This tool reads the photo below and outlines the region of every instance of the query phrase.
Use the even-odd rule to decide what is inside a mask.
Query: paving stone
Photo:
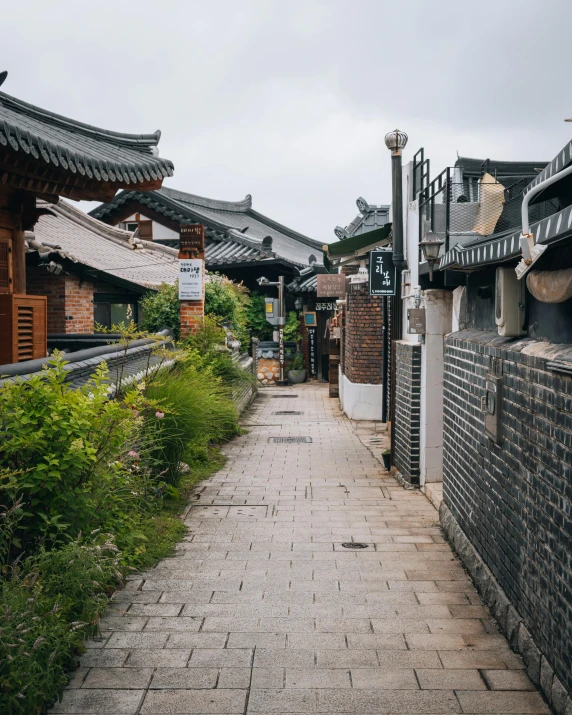
[[[157,668],[154,672],[150,686],[151,689],[182,689],[186,690],[212,688],[216,686],[219,673],[218,668]]]
[[[352,669],[351,674],[353,687],[363,689],[404,690],[418,690],[419,686],[413,669],[399,668],[384,668],[370,669],[365,668],[361,669]]]
[[[420,687],[425,690],[487,690],[486,686],[482,679],[478,670],[469,670],[468,669],[417,669],[416,672]]]
[[[135,715],[145,694],[145,690],[85,690],[67,690],[61,703],[56,703],[50,712],[61,714],[74,714],[82,713],[98,715],[102,714],[111,715]]]
[[[525,671],[519,670],[484,670],[483,675],[490,689],[494,691],[498,690],[503,691],[503,690],[514,691],[520,690],[531,691],[536,690]]]
[[[480,692],[458,691],[458,697],[463,713],[483,714],[494,713],[502,715],[510,715],[514,714],[525,715],[549,715],[550,711],[538,692]]]
[[[191,715],[198,714],[202,715],[215,714],[233,715],[237,713],[244,713],[247,690],[227,690],[223,689],[209,690],[177,690],[152,690],[148,691],[140,711],[142,715],[166,715],[170,714],[183,715]]]
[[[510,650],[439,530],[437,511],[418,490],[402,490],[360,439],[376,434],[388,443],[387,433],[377,425],[351,422],[341,417],[336,401],[327,397],[327,386],[308,384],[297,389],[299,409],[305,413],[303,424],[274,414],[277,401],[262,397],[254,404],[249,430],[222,448],[229,459],[223,470],[196,487],[202,506],[193,497],[184,519],[190,531],[178,546],[176,555],[129,579],[126,589],[115,594],[102,624],[102,637],[88,642],[88,649],[54,712],[81,715],[136,713],[217,713],[227,715],[245,712],[249,689],[248,713],[352,715],[430,713],[470,713],[546,713],[546,708],[526,676],[522,659]],[[313,436],[312,444],[269,445],[267,436],[295,436],[301,432]],[[355,552],[340,546],[345,541],[361,541],[372,546]]]

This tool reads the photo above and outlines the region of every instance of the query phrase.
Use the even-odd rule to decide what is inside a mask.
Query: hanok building
[[[47,296],[47,327],[49,348],[77,342],[78,337],[84,345],[94,331],[96,325],[108,329],[115,325],[140,322],[140,299],[148,293],[156,290],[163,284],[174,284],[178,277],[178,255],[176,250],[163,245],[141,240],[134,234],[100,222],[61,199],[58,204],[38,203],[47,213],[41,216],[32,232],[26,232],[26,265],[28,294]]]
[[[75,199],[110,201],[119,189],[143,191],[159,189],[164,178],[173,174],[173,163],[156,155],[160,132],[147,135],[129,135],[101,129],[57,115],[0,92],[0,363],[10,363],[44,357],[47,352],[47,301],[45,296],[29,295],[26,282],[26,248],[25,231],[32,230],[39,217],[49,209],[37,205],[37,198],[55,204],[60,196]],[[7,78],[5,71],[0,77],[0,84]]]
[[[360,213],[346,228],[336,227],[335,234],[340,240],[326,246],[327,263],[332,271],[339,271],[349,276],[349,290],[344,308],[339,312],[340,330],[339,346],[333,342],[332,348],[340,351],[339,365],[338,390],[341,406],[345,414],[352,419],[363,420],[381,420],[383,416],[383,387],[385,363],[381,358],[383,347],[384,301],[378,296],[370,296],[367,275],[363,270],[370,251],[375,248],[387,246],[390,240],[389,205],[372,206],[360,197],[356,202]]]
[[[313,264],[322,265],[322,244],[262,215],[253,209],[251,196],[236,202],[209,199],[169,188],[163,188],[154,192],[122,191],[111,201],[91,211],[92,216],[104,222],[130,230],[138,229],[141,238],[178,248],[180,226],[201,223],[205,228],[205,263],[207,270],[219,272],[234,280],[241,281],[250,289],[257,289],[256,279],[264,276],[273,282],[280,275],[284,275],[286,284],[299,276],[301,270]]]

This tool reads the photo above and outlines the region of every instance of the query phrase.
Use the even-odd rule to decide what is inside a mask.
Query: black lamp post
[[[428,264],[429,270],[429,277],[431,283],[433,280],[433,268],[439,257],[440,248],[445,243],[433,232],[427,232],[424,240],[418,243]]]

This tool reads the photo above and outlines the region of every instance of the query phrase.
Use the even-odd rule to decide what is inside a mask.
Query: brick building
[[[114,324],[139,321],[140,315],[139,303],[142,296],[164,283],[173,284],[178,276],[177,250],[143,241],[129,232],[109,226],[85,214],[68,203],[61,201],[57,204],[41,204],[45,212],[36,224],[34,232],[26,233],[26,269],[29,295],[47,295],[48,335],[93,334],[97,323],[108,329]]]

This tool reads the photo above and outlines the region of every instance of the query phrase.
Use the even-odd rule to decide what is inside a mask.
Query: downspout
[[[516,268],[516,273],[519,280],[523,277],[543,253],[548,246],[535,243],[534,236],[530,231],[529,212],[529,207],[530,201],[544,189],[556,183],[567,176],[572,174],[572,164],[558,173],[534,186],[525,196],[522,203],[521,210],[522,231],[519,240],[522,253],[522,259]]]

